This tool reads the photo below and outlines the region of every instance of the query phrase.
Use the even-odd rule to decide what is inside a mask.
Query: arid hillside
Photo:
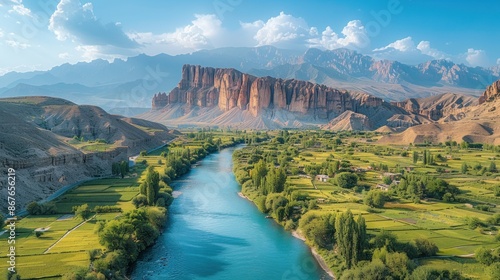
[[[128,156],[159,146],[174,138],[176,133],[162,125],[143,120],[133,119],[109,114],[97,106],[79,106],[63,99],[43,97],[16,98],[0,99],[0,161],[3,168],[15,168],[17,177],[17,205],[23,207],[28,201],[43,199],[61,187],[86,179],[110,175],[112,163],[123,160],[128,160]]]
[[[500,81],[497,81],[489,86],[480,98],[472,101],[471,102],[470,97],[462,97],[458,104],[449,101],[441,103],[435,101],[431,106],[427,104],[427,108],[433,107],[435,108],[441,104],[448,104],[442,108],[449,108],[443,110],[442,116],[432,123],[414,126],[398,134],[393,134],[385,136],[378,141],[382,143],[405,144],[431,142],[435,143],[444,142],[450,140],[460,142],[464,141],[468,142],[485,143],[500,145],[500,117],[498,109],[500,108]],[[433,109],[422,110],[432,115]],[[460,105],[471,104],[467,106]]]

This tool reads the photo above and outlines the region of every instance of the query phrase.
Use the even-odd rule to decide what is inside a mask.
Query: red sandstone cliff
[[[328,120],[341,114],[347,110],[356,112],[382,106],[390,107],[390,105],[379,98],[365,94],[359,94],[353,95],[348,92],[309,82],[291,79],[286,80],[269,77],[257,77],[231,69],[222,69],[189,65],[184,65],[182,69],[182,77],[177,87],[172,90],[169,94],[159,93],[153,97],[152,106],[154,110],[160,109],[170,104],[178,103],[202,107],[217,107],[224,113],[236,107],[249,112],[254,118],[265,109],[282,109],[289,112],[315,116],[315,118]]]

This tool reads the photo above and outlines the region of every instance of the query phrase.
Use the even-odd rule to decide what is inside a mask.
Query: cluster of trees
[[[345,172],[349,170],[351,165],[349,161],[342,161],[342,162],[335,160],[332,159],[334,158],[330,158],[325,162],[318,164],[314,163],[310,165],[305,165],[304,170],[304,171],[312,177],[313,177],[319,174],[324,174],[330,176],[328,177],[332,177],[338,172]]]
[[[377,164],[375,163],[371,163],[370,166],[371,166],[373,170],[380,171],[387,171],[385,172],[389,171],[389,168],[387,164],[381,163]]]
[[[491,279],[500,279],[500,248],[497,248],[493,250],[492,249],[488,249],[484,247],[480,247],[475,250],[475,257],[478,262],[486,266],[487,266],[487,272],[489,275]]]
[[[154,170],[154,166],[149,166],[146,172],[146,177],[144,181],[140,184],[139,189],[139,195],[133,198],[131,203],[137,208],[148,205],[152,206],[154,205],[164,207],[170,205],[173,199],[171,195],[171,188],[164,182],[160,181],[160,176],[158,172]],[[160,192],[160,190],[162,187],[166,191]]]
[[[355,219],[351,211],[338,214],[319,215],[314,213],[307,213],[299,220],[299,228],[305,236],[307,241],[322,249],[332,250],[335,247],[348,269],[354,266],[366,257],[365,252],[368,248],[366,228],[366,224],[364,218],[360,215]]]
[[[106,249],[106,251],[96,250],[89,251],[89,256],[93,269],[81,269],[65,277],[68,279],[126,279],[127,267],[136,260],[140,252],[151,246],[159,235],[161,229],[166,221],[166,209],[162,207],[143,207],[126,213],[118,219],[112,220],[108,222],[99,222],[96,226],[96,231],[99,237],[99,241]]]
[[[395,235],[390,232],[382,230],[370,240],[368,247],[371,258],[366,258],[362,261],[358,262],[357,265],[344,272],[341,279],[437,279],[462,279],[459,273],[447,271],[430,270],[426,268],[415,269],[416,265],[413,259],[417,258],[433,256],[437,254],[438,248],[433,242],[426,239],[416,239],[410,242],[402,242],[398,241]],[[457,278],[427,278],[427,276],[437,275],[453,275]]]
[[[281,167],[274,167],[268,168],[264,160],[259,160],[254,166],[254,167],[250,172],[251,178],[253,185],[262,195],[266,195],[272,193],[279,193],[284,191],[286,180],[286,172],[285,168]]]
[[[390,197],[389,196],[386,192],[379,190],[371,190],[364,194],[364,204],[370,207],[379,208],[383,208],[383,205],[384,207],[386,201],[388,201]]]
[[[40,203],[33,201],[27,205],[26,209],[29,215],[48,215],[57,213],[57,207],[55,203],[54,202]]]
[[[435,163],[435,158],[429,150],[424,150],[421,159],[423,164],[426,165],[434,165]],[[418,151],[414,151],[413,154],[413,163],[416,164],[420,158],[420,154]]]
[[[341,172],[336,175],[334,179],[335,179],[335,182],[339,187],[344,188],[350,188],[348,189],[355,187],[358,183],[359,178],[356,174],[349,172]]]
[[[482,148],[483,148],[484,151],[489,151],[497,153],[500,153],[500,145],[486,144],[484,144]]]
[[[116,162],[112,164],[112,174],[116,176],[120,175],[122,179],[129,171],[129,165],[127,161],[122,161],[120,162]]]
[[[400,184],[394,188],[396,193],[400,196],[405,198],[409,198],[415,200],[419,200],[423,198],[433,198],[443,200],[449,202],[455,201],[455,196],[460,193],[457,187],[450,185],[445,181],[441,179],[424,175],[414,174],[409,174],[401,179]]]
[[[481,175],[481,176],[488,172],[493,173],[499,172],[498,171],[495,161],[491,161],[488,167],[484,166],[483,167],[481,163],[475,163],[474,165],[470,165],[465,162],[462,163],[461,168],[461,173],[464,174],[468,174],[470,169],[474,171],[476,175]]]

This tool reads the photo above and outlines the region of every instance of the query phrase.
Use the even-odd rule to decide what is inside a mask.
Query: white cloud
[[[177,28],[175,32],[163,34],[161,42],[179,44],[185,48],[192,49],[199,49],[203,47],[213,45],[212,39],[220,34],[222,22],[218,18],[217,16],[212,14],[208,15],[195,15],[195,19],[188,25],[181,28]]]
[[[244,31],[254,33],[253,37],[257,43],[257,46],[268,45],[273,45],[279,47],[285,47],[289,48],[298,47],[302,48],[307,47],[313,47],[325,49],[333,49],[345,47],[355,49],[362,49],[366,47],[370,44],[370,40],[366,33],[365,27],[360,20],[350,20],[342,30],[341,35],[337,34],[329,25],[320,33],[317,27],[310,27],[304,19],[281,12],[278,16],[269,18],[267,21],[258,20],[250,23],[239,22]]]
[[[201,15],[196,14],[194,20],[189,24],[185,26],[177,28],[174,32],[159,34],[154,34],[150,32],[137,33],[129,34],[129,37],[143,45],[146,52],[153,50],[161,49],[171,54],[183,53],[212,48],[220,46],[224,32],[221,26],[223,24],[218,17],[212,14]]]
[[[431,47],[431,43],[428,41],[421,41],[416,45],[411,36],[404,38],[393,42],[384,47],[374,49],[372,55],[375,59],[383,59],[394,60],[405,63],[412,64],[416,64],[421,63],[425,61],[437,59],[451,59],[451,56],[443,52]]]
[[[67,52],[63,52],[65,53],[60,53],[58,56],[59,58],[64,59],[68,59],[70,56],[71,55]]]
[[[2,29],[0,27],[0,37],[1,39],[4,35],[4,33]]]
[[[342,34],[346,37],[337,39],[339,43],[344,47],[358,48],[358,49],[367,47],[370,43],[370,39],[367,35],[365,28],[360,20],[353,20],[348,22],[347,26],[343,27]]]
[[[330,26],[327,26],[323,32],[322,30],[321,37],[314,37],[308,40],[308,46],[312,47],[328,49],[330,50],[340,48],[347,48],[354,49],[358,50],[366,48],[370,44],[370,40],[366,33],[365,28],[360,20],[353,20],[348,22],[341,32],[343,36],[340,36],[336,33],[333,30]]]
[[[389,50],[391,49],[402,52],[407,52],[416,50],[415,44],[412,39],[411,37],[406,37],[406,38],[398,40],[386,46],[381,48],[377,48],[372,51],[376,52]]]
[[[465,54],[465,59],[469,65],[474,66],[480,66],[485,67],[489,65],[488,57],[487,56],[485,51],[483,50],[476,50],[472,48],[469,48]]]
[[[23,43],[15,40],[6,40],[5,42],[11,47],[15,49],[26,49],[30,47],[31,47],[31,45],[27,43]]]
[[[449,55],[448,55],[445,53],[436,49],[432,48],[429,41],[422,41],[417,45],[417,49],[421,51],[421,53],[432,57],[435,59],[449,59]]]
[[[499,64],[500,66],[500,58],[498,58],[496,62],[498,66]]]
[[[288,46],[294,43],[304,43],[305,40],[309,38],[311,30],[308,26],[307,22],[304,19],[285,14],[283,11],[278,16],[272,17],[265,22],[259,21],[252,23],[255,26],[260,26],[255,35],[254,38],[257,42],[257,46],[268,45],[279,45],[286,42]]]
[[[33,16],[31,10],[25,7],[21,0],[11,0],[9,4],[11,4],[12,5],[10,10],[7,12],[12,13],[16,13],[23,16],[27,16],[31,17]]]
[[[123,31],[120,26],[114,23],[103,24],[100,20],[95,17],[93,10],[93,6],[91,3],[81,4],[80,0],[61,0],[57,6],[57,8],[50,18],[49,23],[49,30],[55,34],[57,39],[63,41],[69,39],[77,42],[83,45],[98,46],[105,46],[107,45],[124,48],[134,48],[139,47],[139,44],[128,37]]]

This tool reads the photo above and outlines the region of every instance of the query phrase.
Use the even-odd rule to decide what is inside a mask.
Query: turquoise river
[[[331,279],[328,275],[323,271],[304,242],[295,238],[272,220],[267,218],[249,201],[238,195],[240,188],[232,172],[232,153],[237,148],[229,148],[207,157],[186,176],[172,184],[176,194],[180,194],[169,208],[169,220],[165,230],[154,246],[143,254],[137,263],[132,274],[133,280],[150,279],[226,279],[230,280],[263,279],[305,280],[312,279]]]

